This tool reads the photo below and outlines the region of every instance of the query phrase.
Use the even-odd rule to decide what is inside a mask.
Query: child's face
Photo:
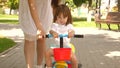
[[[67,23],[68,17],[64,17],[63,14],[59,14],[57,17],[57,23],[62,24],[60,25],[65,25]]]

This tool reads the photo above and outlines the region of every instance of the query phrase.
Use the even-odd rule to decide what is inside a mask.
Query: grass
[[[18,24],[18,15],[6,15],[0,14],[0,21],[1,23],[12,24]]]
[[[84,18],[75,18],[74,16],[73,21],[73,25],[76,27],[96,27],[96,23],[95,25],[93,18],[91,22],[87,22],[86,20],[88,19]]]
[[[86,23],[86,18],[81,18],[73,17],[73,25],[76,27],[92,27],[96,28],[96,24],[95,23],[93,18],[92,21],[88,23],[87,21]],[[14,24],[18,24],[18,15],[6,15],[0,14],[0,21],[1,23]],[[118,29],[116,25],[112,24],[111,25],[111,29],[116,30]],[[107,25],[106,24],[102,24],[102,29],[108,29]]]
[[[0,39],[0,53],[10,48],[11,47],[13,47],[16,43],[12,40],[8,38],[2,37]]]
[[[96,28],[96,24],[95,23],[93,18],[91,22],[87,22],[86,19],[87,18],[73,18],[73,25],[76,27],[91,27]],[[118,28],[116,24],[111,24],[110,26],[112,30],[118,30]],[[103,23],[101,24],[101,28],[107,30],[105,29],[109,29],[108,28],[107,24]]]
[[[79,22],[75,22],[72,24],[76,27],[96,27],[95,23],[93,21],[89,23],[85,21],[77,21]]]
[[[15,46],[16,43],[11,39],[4,37],[1,35],[0,36],[0,53],[14,46]],[[13,24],[18,24],[18,15],[6,15],[0,14],[0,23]]]
[[[18,15],[12,15],[0,14],[0,18],[1,18],[8,19],[6,18],[14,19],[18,19]]]

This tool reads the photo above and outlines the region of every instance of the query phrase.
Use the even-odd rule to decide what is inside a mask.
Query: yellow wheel
[[[72,47],[72,52],[75,53],[75,48],[73,44],[71,43],[70,42],[71,49]]]

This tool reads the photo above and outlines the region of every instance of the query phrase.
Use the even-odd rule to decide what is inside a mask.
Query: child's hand
[[[50,30],[50,34],[52,34],[54,38],[58,38],[58,33],[52,30]]]
[[[70,38],[74,36],[74,32],[75,31],[71,30],[69,31],[68,32],[68,38]]]
[[[58,38],[58,33],[57,32],[53,32],[52,35],[55,37],[53,38]]]

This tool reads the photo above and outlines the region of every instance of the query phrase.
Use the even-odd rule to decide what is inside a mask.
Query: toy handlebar
[[[78,34],[76,34],[72,37],[77,38],[83,38],[85,36]],[[48,34],[44,37],[47,38],[52,38],[54,36],[52,34]],[[59,36],[60,38],[64,37],[68,37],[68,34],[60,34]]]
[[[60,48],[63,48],[63,37],[68,37],[68,34],[59,34],[60,42]],[[78,34],[76,34],[72,37],[77,38],[83,38],[85,36]],[[52,34],[48,34],[43,38],[52,38],[54,36]]]

